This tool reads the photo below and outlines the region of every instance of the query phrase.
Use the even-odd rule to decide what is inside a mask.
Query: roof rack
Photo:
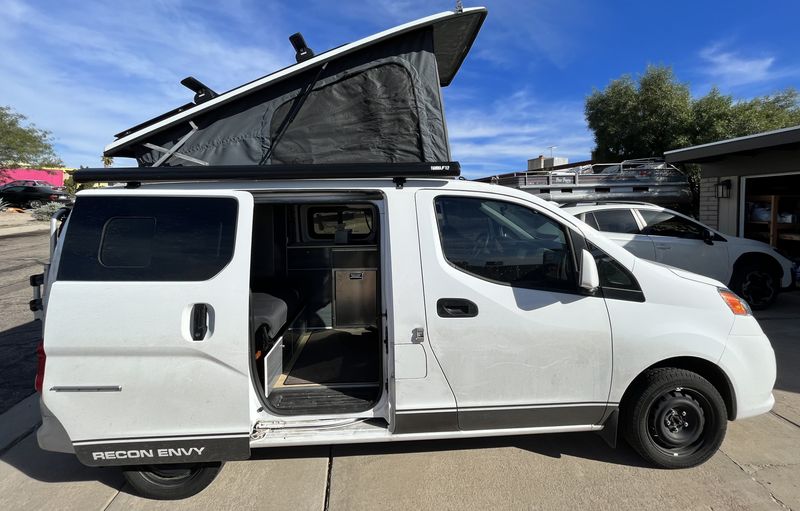
[[[444,162],[372,163],[309,164],[217,166],[98,168],[80,169],[74,173],[73,178],[76,183],[100,182],[138,184],[142,182],[175,182],[198,181],[323,179],[393,178],[399,187],[408,178],[451,178],[460,176],[460,162]]]
[[[603,201],[581,200],[577,200],[573,201],[560,201],[560,207],[575,207],[583,205],[613,205],[617,204],[638,205],[654,205],[653,203],[642,201],[611,200]]]

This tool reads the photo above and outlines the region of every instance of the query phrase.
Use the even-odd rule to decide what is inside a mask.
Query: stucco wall
[[[64,180],[64,172],[60,170],[28,169],[24,168],[17,168],[13,169],[0,169],[0,185],[11,181],[20,180],[37,180],[47,182],[54,186],[63,186]]]

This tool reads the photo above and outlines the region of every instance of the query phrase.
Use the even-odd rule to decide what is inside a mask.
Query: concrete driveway
[[[777,352],[779,374],[775,392],[778,401],[773,413],[731,424],[721,451],[705,465],[690,470],[668,471],[650,468],[626,445],[611,450],[596,434],[577,434],[286,449],[256,451],[253,461],[228,463],[211,487],[192,498],[176,502],[148,501],[132,494],[116,470],[83,468],[73,456],[40,451],[30,430],[36,419],[35,395],[21,402],[0,417],[0,509],[62,509],[99,510],[146,509],[276,509],[296,510],[421,509],[612,509],[800,509],[800,357],[800,292],[780,296],[777,307],[758,315]],[[4,352],[2,364],[15,343],[2,341],[13,337],[24,353],[29,349],[28,339],[38,326],[29,324],[29,288],[0,280],[13,293],[1,298],[4,312],[0,329],[0,347]],[[1,254],[14,244],[27,249],[35,261],[39,253],[28,245],[47,240],[40,235],[35,238],[0,239],[0,269],[11,264]],[[28,373],[20,384],[3,379],[2,384],[18,385],[30,392]]]

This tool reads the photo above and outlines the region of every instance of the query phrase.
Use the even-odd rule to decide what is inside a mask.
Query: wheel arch
[[[649,366],[640,372],[628,385],[620,401],[620,410],[624,409],[627,401],[632,395],[644,375],[649,371],[656,368],[670,367],[687,370],[698,374],[710,382],[717,390],[723,398],[727,410],[728,420],[734,420],[737,414],[735,390],[729,378],[722,368],[716,364],[705,359],[691,356],[681,356],[664,359]]]
[[[763,265],[776,273],[779,280],[783,278],[783,269],[780,263],[773,257],[767,253],[759,252],[745,252],[739,256],[733,264],[732,268],[731,279],[729,285],[733,285],[735,279],[738,271],[742,268],[752,264],[757,265]]]

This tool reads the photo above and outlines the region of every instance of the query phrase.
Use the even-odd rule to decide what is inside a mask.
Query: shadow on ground
[[[42,336],[41,321],[32,321],[0,332],[0,415],[34,392],[34,384],[37,362],[35,349]]]
[[[12,466],[32,479],[42,482],[49,483],[77,482],[82,481],[97,481],[116,489],[120,487],[122,482],[121,472],[114,468],[92,468],[82,465],[73,454],[67,454],[48,452],[39,448],[35,433],[28,436],[4,454],[0,460],[4,463]]]
[[[567,456],[620,465],[639,467],[650,467],[628,445],[621,441],[616,448],[611,448],[599,435],[592,433],[566,433],[564,434],[550,434],[483,438],[415,441],[405,442],[335,445],[330,447],[332,456],[336,457],[454,451],[505,448],[515,448],[556,459]],[[297,448],[267,448],[253,451],[253,459],[279,459],[314,456],[314,452],[311,447],[306,453],[298,453]]]

